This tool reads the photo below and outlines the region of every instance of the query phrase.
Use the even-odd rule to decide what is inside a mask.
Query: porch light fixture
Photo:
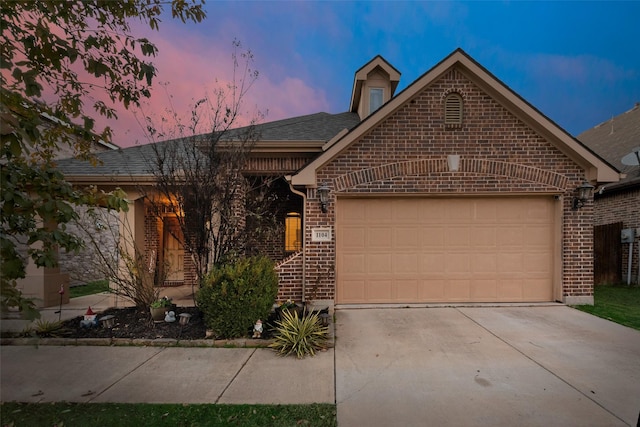
[[[572,203],[572,210],[577,210],[583,207],[586,202],[591,198],[594,186],[590,184],[585,180],[576,190],[576,194],[573,198]]]
[[[323,183],[318,189],[317,187],[317,191],[321,206],[321,211],[324,213],[328,212],[327,211],[327,207],[329,191],[330,190],[326,183]]]

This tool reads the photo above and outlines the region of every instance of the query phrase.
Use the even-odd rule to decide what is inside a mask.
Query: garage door
[[[479,302],[532,302],[553,300],[554,220],[554,200],[550,197],[505,197],[501,198],[419,198],[339,199],[337,207],[337,304],[366,303]]]

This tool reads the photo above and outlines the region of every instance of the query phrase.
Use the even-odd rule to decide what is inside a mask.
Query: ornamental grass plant
[[[299,316],[297,311],[283,310],[281,320],[276,321],[276,325],[273,343],[268,346],[274,349],[279,355],[286,356],[295,354],[297,358],[302,358],[308,355],[315,356],[315,352],[326,348],[328,336],[328,327],[322,325],[319,316],[315,313]]]

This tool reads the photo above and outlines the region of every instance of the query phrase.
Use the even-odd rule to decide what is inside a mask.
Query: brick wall
[[[318,183],[327,182],[331,189],[328,213],[322,213],[314,190],[309,190],[306,223],[307,283],[317,283],[318,298],[335,299],[335,244],[309,242],[311,228],[331,226],[335,231],[335,207],[337,195],[356,194],[491,194],[528,193],[556,194],[563,197],[564,220],[563,229],[563,296],[591,296],[593,288],[592,259],[592,224],[593,206],[590,202],[580,211],[572,211],[570,207],[572,192],[583,180],[584,172],[557,149],[477,87],[459,71],[451,70],[411,100],[317,172]],[[444,97],[452,91],[458,92],[464,100],[464,123],[458,128],[444,127]],[[448,172],[445,158],[450,154],[461,155],[460,171]]]
[[[630,189],[632,190],[607,193],[606,191],[600,196],[595,199],[595,204],[594,225],[605,225],[619,222],[623,222],[623,228],[632,228],[636,229],[640,227],[640,189]],[[636,241],[634,248],[632,259],[632,283],[638,283],[638,249],[637,245],[640,244],[640,238],[636,235]],[[628,244],[619,243],[625,247],[622,247],[622,276],[625,283],[627,279],[629,253]]]
[[[302,295],[303,259],[302,252],[298,252],[276,264],[276,269],[279,280],[279,286],[277,298],[278,301],[285,301],[288,299],[299,302],[302,301]]]

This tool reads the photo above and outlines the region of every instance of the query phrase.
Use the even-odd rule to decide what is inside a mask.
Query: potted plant
[[[287,299],[287,300],[281,303],[276,309],[278,319],[282,319],[283,315],[285,311],[292,313],[296,311],[300,317],[303,313],[303,307],[299,306],[291,299]]]
[[[165,316],[166,312],[170,310],[173,305],[171,299],[166,296],[154,301],[150,305],[150,310],[152,318],[154,322],[160,322],[164,321]]]

